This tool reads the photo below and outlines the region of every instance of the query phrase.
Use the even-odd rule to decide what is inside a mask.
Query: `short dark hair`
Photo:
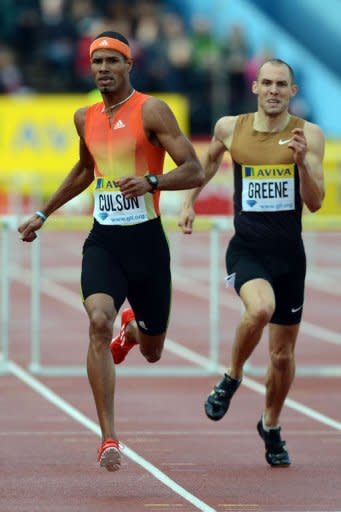
[[[293,84],[295,84],[295,75],[292,67],[286,62],[281,59],[277,58],[273,58],[265,61],[259,66],[257,73],[257,79],[258,81],[259,74],[261,69],[264,65],[268,63],[278,65],[283,65],[287,67],[289,71],[291,82]]]
[[[114,31],[105,31],[96,36],[95,40],[100,38],[105,37],[111,38],[119,40],[124,43],[128,46],[130,46],[128,41],[126,38],[126,37],[119,33]]]

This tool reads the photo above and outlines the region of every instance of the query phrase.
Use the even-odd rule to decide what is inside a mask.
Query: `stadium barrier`
[[[208,335],[208,352],[204,371],[202,363],[197,368],[194,364],[178,366],[148,365],[137,367],[126,365],[118,368],[118,373],[125,375],[139,375],[188,376],[216,374],[219,364],[220,342],[220,326],[221,318],[220,307],[222,303],[221,294],[221,287],[224,276],[221,264],[222,257],[221,234],[233,233],[232,217],[207,216],[199,216],[196,222],[195,231],[208,237],[208,260],[202,264],[206,273],[209,268]],[[91,227],[92,217],[56,215],[48,220],[38,238],[31,244],[30,281],[31,296],[30,301],[31,316],[30,321],[31,326],[30,337],[31,360],[29,366],[31,373],[48,376],[86,375],[84,366],[48,365],[42,361],[41,323],[42,267],[41,255],[44,239],[49,232],[68,232],[87,231]],[[0,372],[5,373],[10,356],[9,346],[10,334],[9,324],[11,297],[10,283],[14,272],[12,258],[10,252],[10,233],[16,230],[20,218],[15,216],[4,216],[0,218],[1,240],[1,347]],[[310,235],[309,250],[314,252],[316,248],[315,234],[321,232],[341,232],[341,217],[312,216],[306,215],[304,219],[304,231]],[[341,376],[341,365],[320,365],[304,366],[297,367],[297,375]],[[177,225],[177,218],[164,216],[163,223],[167,234],[176,233],[182,236]],[[267,368],[254,365],[251,357],[245,368],[245,374],[252,376],[264,375]],[[183,242],[171,243],[172,258],[177,268],[181,267],[181,254]],[[305,330],[312,336],[319,337],[322,331],[303,322],[301,330]],[[341,334],[328,330],[329,341],[341,344]],[[181,354],[181,350],[171,340],[167,346],[172,352]],[[232,308],[243,311],[239,300]],[[83,311],[83,307],[79,298],[79,309]],[[177,271],[173,276],[177,281]],[[198,272],[203,272],[202,268],[198,268]],[[190,266],[196,265],[190,262]],[[187,275],[189,270],[185,268]]]

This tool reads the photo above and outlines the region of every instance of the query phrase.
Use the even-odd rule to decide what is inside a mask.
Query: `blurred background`
[[[65,205],[47,221],[36,243],[22,245],[16,232],[17,222],[37,209],[57,187],[78,159],[78,139],[73,122],[74,112],[79,108],[101,100],[90,75],[88,51],[90,42],[103,30],[115,30],[125,35],[131,43],[134,61],[131,79],[135,88],[161,97],[171,106],[182,129],[192,141],[200,158],[206,149],[215,123],[219,117],[256,110],[256,98],[249,92],[258,67],[266,59],[273,57],[288,61],[295,71],[299,92],[290,106],[292,112],[320,125],[326,136],[325,170],[326,198],[322,209],[314,215],[304,211],[304,236],[309,264],[307,281],[310,293],[316,289],[328,294],[321,299],[311,295],[312,316],[323,315],[324,328],[314,323],[304,327],[319,343],[316,348],[320,365],[331,364],[333,357],[321,340],[340,344],[339,328],[336,324],[340,294],[341,198],[341,37],[341,0],[287,0],[283,2],[266,0],[0,0],[0,267],[0,373],[9,357],[9,342],[24,363],[31,357],[30,370],[51,375],[71,374],[70,361],[78,367],[73,372],[83,372],[83,324],[70,322],[74,326],[64,333],[74,350],[72,362],[69,350],[55,351],[53,332],[60,334],[60,317],[65,321],[72,308],[82,308],[79,298],[80,249],[91,225],[92,187]],[[231,332],[226,306],[240,316],[240,304],[226,296],[224,255],[227,242],[233,233],[231,162],[227,153],[219,170],[200,195],[195,205],[198,215],[193,235],[185,238],[177,225],[177,217],[182,201],[182,192],[162,192],[161,197],[163,220],[172,251],[173,278],[178,295],[174,302],[174,328],[181,328],[181,339],[196,351],[201,338],[212,369],[218,360],[220,338]],[[264,363],[264,352],[254,361],[258,372]],[[335,375],[340,375],[340,367],[321,369]],[[175,164],[168,157],[165,171]],[[311,342],[308,350],[303,348],[304,356],[311,355]],[[46,368],[50,359],[58,367]],[[321,368],[311,367],[314,377]]]
[[[340,22],[341,18],[340,0],[328,0],[326,4],[315,0],[287,0],[283,2],[268,0],[90,0],[1,0],[0,13],[0,104],[2,124],[0,140],[1,157],[0,170],[0,214],[29,212],[53,191],[77,159],[78,142],[73,123],[73,113],[77,108],[99,100],[90,75],[88,53],[89,42],[102,30],[115,30],[125,35],[131,43],[134,59],[132,82],[136,89],[162,96],[173,109],[182,128],[193,141],[200,157],[205,149],[216,120],[223,115],[240,113],[256,109],[255,97],[249,91],[258,66],[266,59],[274,57],[288,61],[294,69],[300,92],[291,104],[291,112],[320,125],[327,137],[325,165],[327,186],[327,198],[319,216],[341,216],[341,61],[338,54],[341,44]],[[197,212],[209,214],[232,214],[230,161],[227,155],[218,174],[201,195],[197,203]],[[87,191],[61,211],[87,213],[91,210],[91,195]],[[162,205],[165,213],[177,214],[182,194],[164,194]]]

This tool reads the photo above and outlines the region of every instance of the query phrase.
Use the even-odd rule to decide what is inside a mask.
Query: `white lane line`
[[[82,311],[84,311],[80,296],[75,293],[64,286],[59,284],[48,278],[42,276],[41,281],[41,291],[54,298]],[[336,332],[309,322],[302,321],[300,330],[309,336],[317,338],[320,341],[327,342],[341,346],[341,333]],[[183,277],[178,274],[173,274],[173,286],[184,292],[202,299],[207,300],[208,296],[209,290],[207,285],[195,282],[190,278]],[[18,266],[13,265],[11,275],[12,279],[16,280],[21,283],[31,287],[31,271],[23,269]],[[240,300],[236,297],[231,295],[225,295],[220,297],[220,304],[221,304],[235,311],[241,312]]]
[[[311,418],[318,422],[329,426],[337,430],[341,430],[341,423],[295,400],[287,398],[285,402],[286,406],[297,411],[302,414]],[[207,369],[209,366],[209,359],[203,356],[201,356],[180,344],[167,338],[165,347],[173,353],[180,357],[182,357],[187,360],[200,365]],[[244,376],[242,384],[248,388],[262,395],[265,395],[265,386],[250,378]],[[226,367],[222,365],[217,365],[217,374],[221,375],[226,371]],[[207,364],[202,364],[205,360]]]
[[[317,325],[306,321],[302,321],[301,324],[300,330],[309,336],[314,337],[323,342],[327,342],[341,346],[341,333]],[[173,275],[174,288],[175,287],[185,293],[207,300],[208,298],[209,290],[208,286],[202,283],[196,283],[191,279],[178,274]],[[220,304],[229,308],[234,311],[241,312],[241,305],[238,296],[227,294],[225,295],[221,295],[219,300]]]
[[[73,431],[18,431],[12,430],[10,431],[0,431],[0,437],[14,437],[18,436],[33,437],[40,437],[44,436],[49,437],[56,436],[54,437],[73,438],[77,441],[79,437],[83,437],[88,443],[88,438],[93,435],[88,430],[80,431],[81,430]],[[169,437],[189,437],[193,438],[193,429],[189,430],[163,430],[149,431],[145,430],[139,431],[130,431],[124,430],[125,438],[138,438],[142,437],[146,438],[151,437],[153,442],[155,438],[164,436]],[[220,437],[249,437],[254,435],[254,429],[246,430],[230,430],[222,431],[205,429],[204,431],[195,430],[195,437],[202,437],[216,436]],[[327,429],[319,430],[300,430],[289,428],[285,431],[292,436],[328,437],[332,441],[340,436],[339,432]]]
[[[98,425],[75,408],[58,395],[19,366],[12,361],[8,363],[10,372],[55,406],[64,412],[73,419],[94,433],[101,437],[100,429]],[[121,443],[123,448],[123,454],[147,471],[163,484],[185,500],[203,512],[215,512],[217,511],[193,495],[184,488],[178,484],[155,466],[127,446]]]
[[[67,304],[79,310],[84,311],[80,296],[63,286],[59,285],[48,279],[42,277],[41,282],[41,291],[59,301]],[[210,362],[208,358],[197,353],[191,350],[185,346],[167,338],[165,345],[165,349],[188,361],[206,369],[210,367]],[[285,402],[285,405],[316,421],[329,426],[337,430],[341,430],[341,423],[297,401],[287,398]],[[259,393],[265,396],[265,386],[248,377],[243,377],[243,384],[250,389]],[[25,271],[21,272],[19,267],[17,270],[17,279],[22,283],[31,285],[31,275],[30,271]],[[187,293],[193,293],[193,282],[190,280],[185,280],[181,279],[181,285],[187,284],[183,287]],[[240,309],[240,304],[231,297],[226,297],[228,306]],[[226,371],[226,367],[222,365],[217,365],[217,372],[223,373]],[[326,342],[332,340],[324,338]],[[321,337],[325,334],[322,330]],[[313,329],[319,329],[317,325]],[[207,287],[205,297],[207,298]]]
[[[340,269],[334,269],[335,274],[331,275],[327,274],[328,269],[322,269],[318,267],[310,267],[307,273],[307,285],[319,291],[333,295],[337,297],[341,297],[341,291],[338,285],[340,281]]]

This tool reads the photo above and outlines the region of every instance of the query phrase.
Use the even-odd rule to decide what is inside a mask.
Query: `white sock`
[[[272,430],[276,430],[279,429],[280,425],[272,426],[270,427],[265,424],[264,415],[263,413],[262,418],[262,426],[264,431],[268,432]]]

